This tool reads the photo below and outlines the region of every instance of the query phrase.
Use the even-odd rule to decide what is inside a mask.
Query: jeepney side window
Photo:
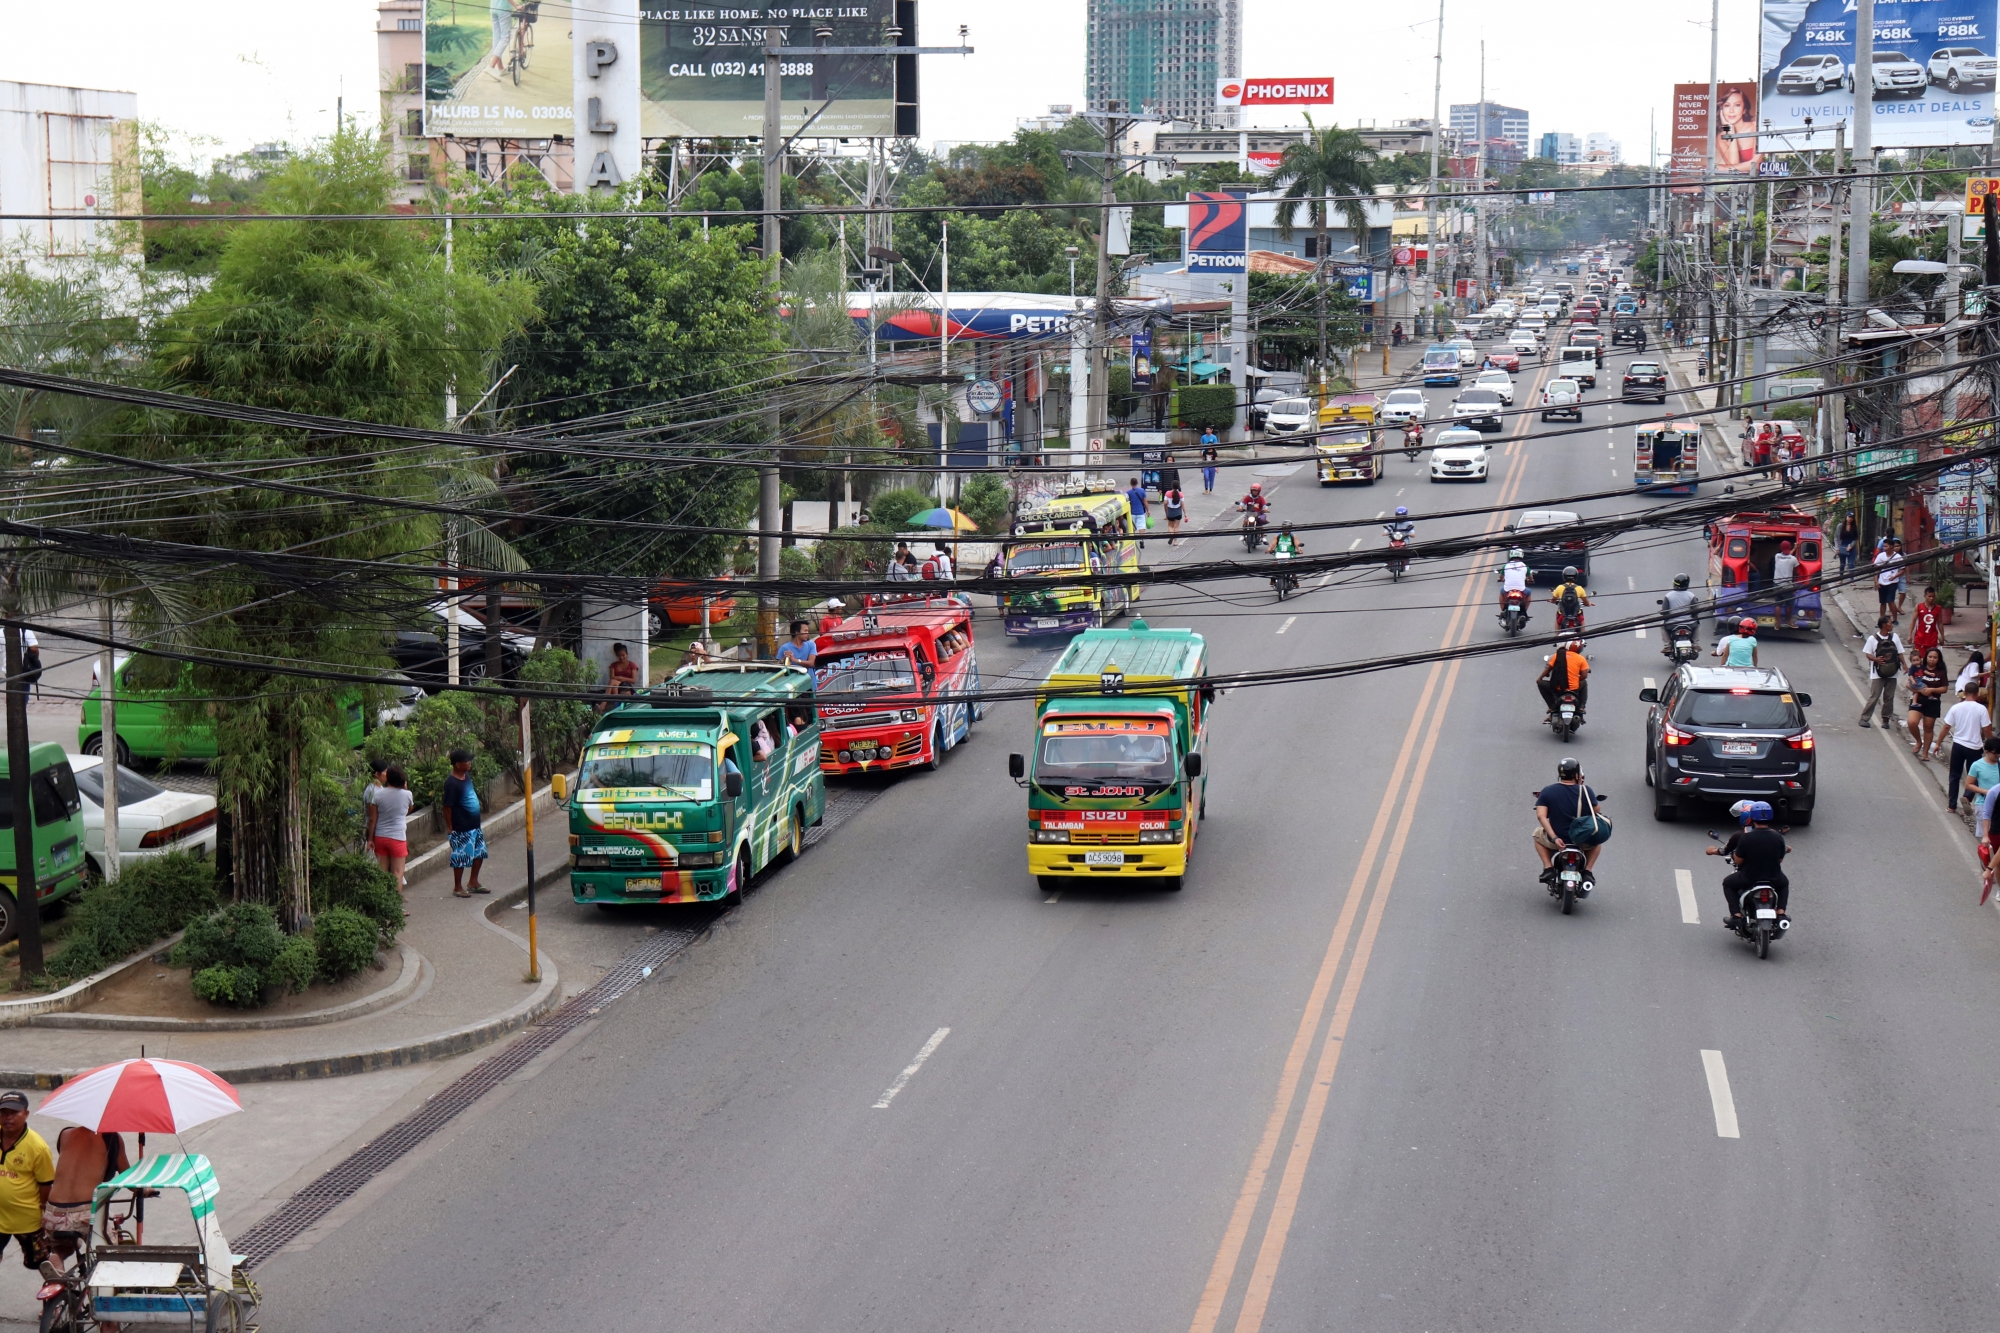
[[[726,779],[731,770],[741,774],[741,767],[736,763],[737,747],[735,741],[730,741],[719,748],[717,760],[717,791],[726,795],[727,787]]]
[[[787,711],[788,735],[796,736],[811,728],[816,722],[816,710],[806,705],[794,705]]]
[[[774,711],[761,716],[752,724],[751,749],[753,759],[760,762],[769,758],[782,744],[783,728],[780,714]]]
[[[1803,562],[1818,562],[1821,558],[1820,542],[1816,539],[1808,538],[1799,541],[1796,546],[1796,554],[1798,559]]]

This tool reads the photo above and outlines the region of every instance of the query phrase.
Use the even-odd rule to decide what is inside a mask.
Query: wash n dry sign
[[[1334,80],[1330,77],[1317,78],[1265,79],[1220,78],[1217,82],[1217,100],[1220,107],[1239,107],[1293,105],[1331,105],[1334,101]]]

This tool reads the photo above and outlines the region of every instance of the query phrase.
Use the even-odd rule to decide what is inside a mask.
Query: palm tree
[[[1277,210],[1278,234],[1287,241],[1293,237],[1300,204],[1305,205],[1316,236],[1317,328],[1317,359],[1322,370],[1327,361],[1326,304],[1326,269],[1330,213],[1337,212],[1360,239],[1360,252],[1366,257],[1371,239],[1365,202],[1375,189],[1375,152],[1357,132],[1334,126],[1318,128],[1307,114],[1307,135],[1287,146],[1268,180],[1270,187],[1284,190]]]

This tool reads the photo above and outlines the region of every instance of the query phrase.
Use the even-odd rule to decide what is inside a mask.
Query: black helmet
[[[1675,574],[1673,582],[1674,588],[1678,590],[1686,590],[1690,585],[1690,576],[1684,572]]]
[[[1559,779],[1566,781],[1580,778],[1581,774],[1580,762],[1575,757],[1566,757],[1559,761],[1558,770]]]
[[[1563,577],[1567,580],[1573,580],[1577,577],[1579,572],[1577,568],[1573,566],[1566,566],[1563,571]]]

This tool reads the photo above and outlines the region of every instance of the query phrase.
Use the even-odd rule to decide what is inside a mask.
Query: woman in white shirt
[[[383,868],[393,879],[400,894],[405,890],[404,872],[407,860],[407,822],[414,798],[408,789],[406,776],[398,766],[389,766],[383,786],[377,789],[373,803],[377,812],[374,823],[373,850]]]

